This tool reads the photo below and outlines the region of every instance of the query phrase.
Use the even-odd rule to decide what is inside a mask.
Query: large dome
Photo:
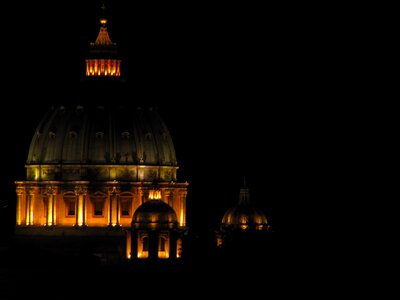
[[[28,180],[55,180],[59,179],[70,180],[90,179],[109,180],[175,180],[177,165],[175,151],[172,139],[168,129],[156,110],[137,108],[133,109],[123,106],[60,106],[50,109],[39,124],[32,139],[27,160],[27,174]]]
[[[146,202],[139,206],[134,215],[132,221],[132,227],[135,229],[147,228],[156,229],[167,228],[172,229],[178,227],[177,217],[172,207],[167,204],[161,200],[151,200]]]

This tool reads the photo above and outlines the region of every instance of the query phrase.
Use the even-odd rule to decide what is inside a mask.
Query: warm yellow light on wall
[[[49,208],[48,213],[48,220],[47,225],[51,226],[52,224],[53,226],[53,220],[52,222],[53,218],[52,213],[52,209]]]
[[[27,225],[33,225],[34,215],[34,196],[35,195],[31,194],[29,196],[28,208],[28,212]]]
[[[182,254],[182,241],[179,237],[179,239],[177,239],[177,247],[176,256],[177,258],[181,258]]]
[[[169,258],[169,254],[168,251],[158,251],[158,258],[163,259],[167,259]]]
[[[117,177],[117,172],[115,168],[111,168],[109,173],[110,175],[110,179],[115,181]]]
[[[56,222],[57,224],[56,220],[57,220],[56,202],[55,203],[53,198],[53,214],[52,221],[52,225],[57,225]]]
[[[39,168],[34,168],[34,180],[39,180],[39,176],[40,172],[39,173]]]
[[[115,77],[119,77],[120,75],[120,60],[110,59],[90,59],[86,60],[86,76],[100,76]]]
[[[16,224],[19,225],[23,224],[22,223],[21,218],[21,211],[19,210],[17,210]]]
[[[83,226],[83,200],[81,195],[80,194],[78,201],[79,201],[78,204],[78,226]]]
[[[24,195],[21,191],[21,189],[17,189],[17,199],[16,222],[17,225],[22,225],[22,199]]]
[[[161,191],[159,190],[150,190],[149,193],[149,199],[161,199]]]
[[[179,219],[180,226],[184,226],[184,210],[185,209],[181,208],[180,213],[180,221]]]
[[[54,205],[53,200],[54,202],[53,195],[49,195],[47,202],[47,225],[49,226],[54,225],[53,222],[53,213]]]
[[[151,223],[157,223],[158,219],[158,215],[155,213],[151,213],[150,215],[150,219]]]
[[[126,231],[126,255],[127,259],[131,259],[131,246],[132,240],[131,233],[130,231]]]
[[[232,218],[230,214],[229,213],[227,220],[227,224],[232,224]]]
[[[139,251],[137,255],[137,256],[139,259],[143,259],[148,258],[148,251]]]

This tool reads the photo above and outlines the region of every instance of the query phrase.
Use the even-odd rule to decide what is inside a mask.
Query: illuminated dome
[[[240,191],[240,196],[239,203],[233,207],[227,210],[222,219],[221,226],[221,230],[233,230],[237,229],[244,230],[261,230],[268,229],[269,227],[266,217],[262,211],[252,205],[249,200],[249,190],[243,187]]]
[[[267,227],[268,222],[266,216],[258,209],[249,204],[239,204],[229,209],[224,215],[220,226],[224,229],[254,229],[261,230]]]
[[[38,126],[32,139],[27,160],[27,180],[100,180],[167,181],[176,180],[177,162],[173,142],[167,127],[156,110],[150,109],[131,108],[122,106],[107,107],[103,106],[60,106],[51,109],[44,117]]]
[[[56,98],[43,99],[54,104],[61,100],[65,104],[52,106],[39,122],[30,127],[33,135],[25,164],[26,180],[16,180],[16,236],[29,244],[34,238],[35,246],[46,245],[51,237],[64,240],[62,247],[70,254],[81,255],[75,244],[85,239],[90,253],[107,265],[141,258],[157,259],[180,258],[184,247],[184,236],[188,234],[186,219],[186,199],[189,183],[176,181],[178,166],[173,142],[169,130],[157,111],[151,108],[141,108],[136,105],[149,104],[148,94],[138,93],[137,84],[128,84],[123,69],[124,52],[120,53],[108,33],[107,20],[103,15],[100,19],[100,30],[96,40],[89,44],[89,52],[85,55],[84,66],[79,82],[66,81],[64,86],[58,90]],[[63,59],[59,68],[56,63],[54,71],[64,72]],[[56,241],[54,246],[58,249]]]
[[[173,229],[178,227],[177,217],[172,207],[167,204],[161,200],[151,200],[146,202],[139,206],[134,215],[132,221],[132,227],[135,229],[139,229],[144,228],[149,229],[157,229],[166,228]]]

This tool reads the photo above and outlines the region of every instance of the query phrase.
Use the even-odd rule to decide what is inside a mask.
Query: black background
[[[353,89],[357,78],[352,69],[357,53],[351,51],[351,42],[360,30],[348,32],[343,43],[340,33],[348,31],[338,11],[347,11],[346,7],[332,7],[328,5],[267,2],[194,2],[174,3],[121,1],[105,1],[109,17],[108,29],[112,41],[118,43],[123,55],[122,69],[131,91],[129,98],[133,104],[156,107],[168,126],[174,141],[179,165],[178,180],[189,182],[187,214],[191,236],[207,251],[225,211],[237,203],[239,190],[245,175],[251,195],[251,201],[264,211],[274,231],[277,250],[274,257],[266,257],[265,261],[257,261],[237,275],[234,268],[218,273],[211,269],[208,275],[197,274],[183,279],[193,282],[193,291],[209,296],[213,286],[218,293],[246,291],[248,296],[255,293],[271,294],[314,292],[332,282],[328,277],[334,263],[340,266],[341,252],[346,253],[350,246],[333,240],[347,229],[340,216],[359,193],[357,171],[364,148],[356,152],[353,147],[364,127],[356,118],[364,113],[360,110],[365,103]],[[81,95],[73,88],[82,77],[86,46],[98,36],[101,0],[83,1],[22,2],[16,1],[2,3],[2,41],[1,128],[0,216],[1,242],[11,236],[15,222],[15,180],[25,180],[25,164],[31,139],[38,123],[51,104],[75,101]],[[108,274],[99,272],[92,286],[107,285],[114,296],[114,284],[132,285],[131,278],[112,271]],[[20,271],[7,272],[0,273],[0,280],[9,278],[7,286],[19,291]],[[93,271],[70,277],[86,280]],[[153,282],[154,274],[148,274],[140,282]],[[37,291],[44,276],[30,286]],[[58,273],[53,270],[53,282],[59,284]],[[335,230],[333,235],[325,229],[326,223]],[[79,284],[68,292],[75,296]],[[222,280],[227,277],[234,280],[228,285]],[[337,290],[336,285],[322,292]],[[29,286],[30,276],[23,282]],[[92,295],[93,290],[89,288],[85,291]]]
[[[329,112],[329,106],[318,98],[321,94],[321,79],[318,72],[323,63],[316,59],[320,46],[311,36],[306,15],[297,15],[297,7],[276,4],[208,3],[163,4],[148,2],[106,1],[109,35],[118,44],[123,55],[122,71],[132,92],[129,100],[140,105],[156,107],[167,124],[174,140],[179,164],[178,180],[190,182],[188,197],[188,221],[193,234],[210,241],[225,211],[237,203],[239,190],[245,176],[249,187],[252,201],[264,211],[276,233],[283,236],[308,229],[297,211],[322,195],[323,169],[329,159],[322,154],[327,146],[323,139],[326,133],[320,122]],[[11,234],[14,223],[15,188],[14,180],[25,180],[25,163],[31,138],[39,122],[50,105],[79,97],[71,87],[80,81],[84,67],[84,58],[88,43],[96,39],[99,30],[100,0],[42,3],[38,2],[5,4],[2,14],[11,16],[3,26],[3,86],[1,127],[3,140],[1,148],[2,167],[0,188],[4,196],[1,200],[4,232]]]

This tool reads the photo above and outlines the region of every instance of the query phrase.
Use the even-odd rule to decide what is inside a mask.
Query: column
[[[56,190],[54,186],[48,186],[46,190],[47,202],[47,214],[46,225],[49,226],[55,225],[56,217],[56,209],[55,198]]]
[[[108,226],[112,226],[112,203],[113,203],[112,199],[113,199],[112,189],[110,189],[108,195],[108,200],[109,198],[108,204],[109,202],[108,209]]]
[[[116,197],[115,195],[116,199],[116,226],[120,226],[121,207],[120,198],[120,192],[119,187],[116,193]]]
[[[186,200],[187,192],[186,190],[184,191],[180,191],[179,195],[180,197],[180,210],[178,218],[179,218],[179,225],[183,227],[187,226],[186,225]]]
[[[182,256],[182,243],[183,245],[181,237],[178,237],[176,241],[176,256],[177,258],[181,258]]]
[[[76,203],[76,223],[75,225],[80,227],[86,225],[86,196],[87,188],[84,186],[79,185],[75,187]]]
[[[140,202],[139,206],[143,204],[145,201],[145,193],[142,187],[141,187],[139,188],[138,189],[138,195]]]
[[[120,222],[120,188],[115,186],[111,188],[110,199],[110,220],[109,225],[114,226],[119,226]]]
[[[16,210],[16,224],[21,226],[26,219],[26,199],[24,196],[25,188],[21,186],[18,186],[16,190],[17,197]]]
[[[127,259],[131,259],[132,257],[132,238],[130,229],[128,230],[126,230],[126,257]]]
[[[33,188],[29,188],[26,194],[26,225],[33,225],[34,209],[34,190]]]
[[[173,190],[171,189],[166,189],[165,192],[165,197],[169,206],[173,207]]]

